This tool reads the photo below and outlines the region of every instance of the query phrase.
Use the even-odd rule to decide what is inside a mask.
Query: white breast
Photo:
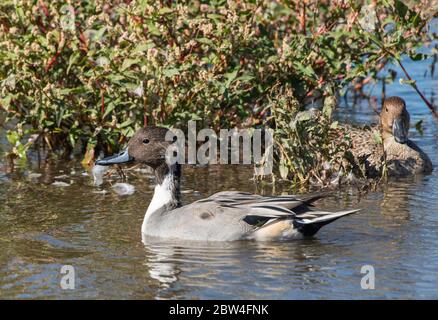
[[[149,205],[144,218],[142,226],[142,233],[145,233],[147,221],[150,216],[156,211],[168,203],[172,200],[172,192],[171,187],[172,189],[173,175],[167,175],[161,185],[157,184],[155,187],[153,197]]]

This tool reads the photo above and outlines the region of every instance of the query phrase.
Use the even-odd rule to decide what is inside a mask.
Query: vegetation
[[[143,124],[157,123],[182,127],[190,119],[200,120],[200,125],[213,127],[256,126],[267,122],[276,128],[276,141],[291,141],[278,157],[282,175],[304,183],[309,168],[314,169],[314,175],[321,179],[321,163],[344,161],[333,156],[348,149],[348,140],[337,147],[319,139],[312,144],[306,139],[301,140],[288,125],[306,105],[317,100],[322,100],[324,121],[306,122],[300,132],[327,132],[337,126],[331,121],[331,113],[336,104],[336,93],[344,93],[350,84],[358,87],[378,77],[379,71],[389,62],[400,61],[404,53],[415,60],[426,58],[415,50],[436,36],[427,32],[427,23],[436,13],[433,3],[413,1],[383,0],[231,1],[216,0],[207,2],[137,1],[52,1],[4,0],[0,5],[0,107],[7,114],[7,121],[15,121],[17,128],[7,133],[13,148],[8,155],[25,158],[27,149],[34,144],[43,145],[54,151],[60,150],[67,154],[74,149],[88,150],[86,160],[91,160],[96,146],[103,147],[106,153],[112,153]],[[298,162],[286,161],[294,145],[300,145],[300,151],[324,149],[317,164],[311,154]],[[23,139],[30,135],[34,137],[30,142]],[[408,83],[415,86],[415,81],[407,79]]]

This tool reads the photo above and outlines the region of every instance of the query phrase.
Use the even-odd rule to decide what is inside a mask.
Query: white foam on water
[[[95,165],[92,170],[92,174],[94,182],[93,181],[94,186],[99,186],[103,184],[103,178],[104,174],[108,171],[109,167],[107,166],[105,166]]]
[[[52,183],[52,186],[61,187],[67,187],[71,185],[71,184],[61,181],[56,181]]]
[[[112,190],[119,195],[131,195],[135,192],[135,188],[133,185],[126,183],[117,183],[112,186]]]

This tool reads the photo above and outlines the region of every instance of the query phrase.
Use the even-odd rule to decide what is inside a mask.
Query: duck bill
[[[96,161],[95,163],[96,165],[107,166],[117,164],[129,163],[134,161],[133,157],[129,155],[128,150],[129,149],[126,149],[121,152],[115,155],[110,156]]]
[[[395,139],[398,143],[405,144],[408,140],[408,136],[407,138],[408,132],[408,128],[406,128],[405,124],[402,119],[395,119],[393,125],[393,135]]]

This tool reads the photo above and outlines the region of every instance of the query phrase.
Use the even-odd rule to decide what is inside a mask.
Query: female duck
[[[166,150],[173,143],[165,140],[168,129],[150,126],[138,130],[128,143],[128,148],[120,154],[96,161],[97,165],[106,165],[117,164],[135,161],[143,163],[151,167],[155,171],[156,183],[153,197],[145,215],[142,227],[142,232],[144,236],[189,240],[217,241],[246,240],[252,239],[257,240],[291,239],[306,236],[313,236],[321,227],[342,217],[358,211],[352,210],[333,212],[318,211],[311,207],[312,202],[324,196],[323,194],[317,194],[305,196],[263,196],[240,192],[228,191],[216,193],[208,198],[199,200],[183,207],[180,203],[180,185],[181,167],[179,163],[169,164],[166,160]]]
[[[384,101],[380,117],[380,125],[366,130],[359,128],[354,128],[349,126],[345,126],[349,134],[352,141],[352,152],[357,162],[361,165],[364,172],[367,176],[374,177],[381,175],[385,163],[388,176],[403,176],[417,174],[426,174],[432,172],[432,164],[430,158],[412,141],[408,139],[410,117],[406,107],[405,101],[399,97],[390,97]],[[382,142],[380,142],[378,137],[381,137]]]

